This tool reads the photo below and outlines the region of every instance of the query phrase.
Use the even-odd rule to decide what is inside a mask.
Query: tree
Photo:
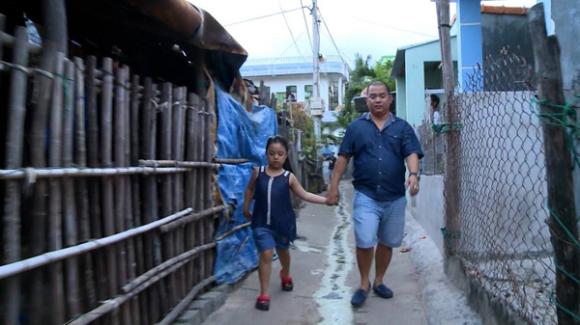
[[[391,91],[394,91],[396,86],[395,81],[391,78],[391,74],[394,63],[393,57],[383,56],[376,62],[374,68],[375,75],[376,80],[379,80],[383,82],[388,86]]]

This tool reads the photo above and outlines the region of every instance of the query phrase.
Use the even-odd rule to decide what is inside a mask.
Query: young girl
[[[275,136],[268,139],[266,146],[268,165],[264,167],[255,168],[246,190],[243,209],[245,217],[251,219],[254,238],[260,255],[259,268],[260,294],[257,299],[255,307],[260,310],[269,310],[270,298],[268,293],[273,251],[275,247],[282,267],[280,274],[282,291],[293,291],[293,283],[290,273],[290,257],[288,249],[290,243],[296,239],[296,219],[291,203],[290,190],[305,201],[322,204],[326,203],[326,198],[312,193],[306,192],[293,174],[288,159],[288,145],[287,140],[279,136]],[[248,209],[253,196],[255,200],[253,213]]]

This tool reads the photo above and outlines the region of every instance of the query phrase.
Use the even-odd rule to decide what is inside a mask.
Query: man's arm
[[[348,166],[349,157],[344,155],[339,155],[339,156],[335,163],[332,176],[329,188],[327,194],[327,205],[336,205],[338,202],[338,186],[341,179],[346,169],[347,164]]]
[[[419,181],[418,177],[419,165],[419,159],[418,154],[413,153],[406,157],[406,161],[407,167],[409,171],[409,177],[407,178],[406,185],[409,191],[412,196],[416,195],[419,191]]]

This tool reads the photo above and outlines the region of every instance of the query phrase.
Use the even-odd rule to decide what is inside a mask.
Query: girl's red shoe
[[[282,273],[282,269],[280,272],[281,283],[281,287],[283,291],[292,291],[293,289],[293,281],[291,276],[285,277]]]
[[[269,310],[270,302],[270,296],[264,294],[258,296],[257,299],[255,306],[255,308],[263,311],[267,311]]]

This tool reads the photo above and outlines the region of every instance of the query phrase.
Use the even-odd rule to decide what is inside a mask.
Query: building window
[[[307,101],[312,97],[313,91],[313,85],[305,85],[304,87],[305,97],[305,101]]]
[[[329,85],[328,93],[329,95],[329,106],[330,110],[335,110],[335,109],[338,105],[339,101],[338,100],[338,80],[333,80]]]
[[[286,100],[290,102],[296,102],[297,98],[297,86],[295,85],[288,85],[290,86],[286,86]]]

